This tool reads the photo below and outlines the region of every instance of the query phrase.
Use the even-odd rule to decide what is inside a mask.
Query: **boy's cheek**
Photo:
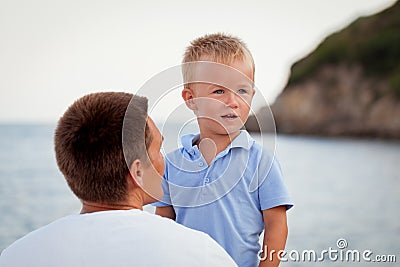
[[[251,105],[254,95],[254,93],[250,95],[245,98],[245,99],[249,106],[250,105]]]

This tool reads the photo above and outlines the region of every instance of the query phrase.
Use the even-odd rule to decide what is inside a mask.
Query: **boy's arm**
[[[169,218],[173,220],[175,220],[176,217],[175,212],[172,206],[165,206],[163,207],[156,207],[156,209],[155,214],[164,217]]]
[[[263,211],[264,229],[263,254],[261,255],[261,259],[266,259],[260,261],[259,267],[275,267],[279,265],[280,261],[278,258],[279,252],[280,250],[284,250],[286,242],[288,232],[286,212],[286,206],[279,206],[277,207],[271,208]],[[270,252],[274,250],[274,254]],[[271,259],[271,254],[272,256],[272,262]],[[264,254],[267,253],[267,255]]]

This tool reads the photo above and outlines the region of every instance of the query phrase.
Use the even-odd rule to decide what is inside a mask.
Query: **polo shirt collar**
[[[247,131],[243,130],[241,130],[239,135],[235,138],[227,148],[226,151],[228,151],[232,148],[243,148],[247,150],[249,150],[254,142],[254,140]],[[182,136],[181,141],[183,147],[189,154],[193,154],[193,152],[198,150],[197,145],[194,144],[199,140],[200,136],[200,134],[189,134],[187,135]]]
[[[241,130],[239,135],[234,139],[228,147],[232,148],[236,147],[241,148],[245,148],[243,149],[249,150],[254,142],[254,140],[247,131],[243,130]]]

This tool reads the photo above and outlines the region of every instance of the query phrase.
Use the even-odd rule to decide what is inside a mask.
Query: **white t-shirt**
[[[62,218],[29,234],[15,242],[9,247],[3,251],[0,257],[0,266],[4,267],[31,266],[29,267],[66,266],[70,267],[91,266],[95,267],[104,266],[108,267],[165,266],[237,266],[226,252],[212,239],[204,233],[189,229],[176,223],[171,220],[139,210],[135,209],[126,211],[108,211],[79,215],[73,215]]]

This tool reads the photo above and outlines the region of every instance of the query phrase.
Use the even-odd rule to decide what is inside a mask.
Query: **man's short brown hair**
[[[236,60],[241,60],[249,63],[253,73],[253,79],[254,81],[255,66],[253,58],[246,44],[239,38],[228,34],[220,33],[213,34],[207,34],[192,41],[186,49],[182,62],[183,63],[182,68],[183,77],[185,86],[189,85],[192,79],[193,64],[186,64],[190,62],[203,61],[210,61],[228,65],[232,63]]]
[[[120,92],[103,92],[86,95],[73,103],[59,120],[55,133],[55,150],[58,167],[65,177],[73,193],[82,200],[101,203],[112,204],[126,200],[127,176],[129,172],[129,168],[135,159],[147,160],[146,146],[151,143],[151,134],[147,125],[147,114],[148,102],[146,98]],[[129,120],[128,126],[124,120],[126,115],[135,120]],[[125,151],[126,159],[124,156],[123,146],[129,148]],[[124,144],[123,143],[123,125],[124,127]],[[125,131],[125,127],[129,127],[128,131]]]

